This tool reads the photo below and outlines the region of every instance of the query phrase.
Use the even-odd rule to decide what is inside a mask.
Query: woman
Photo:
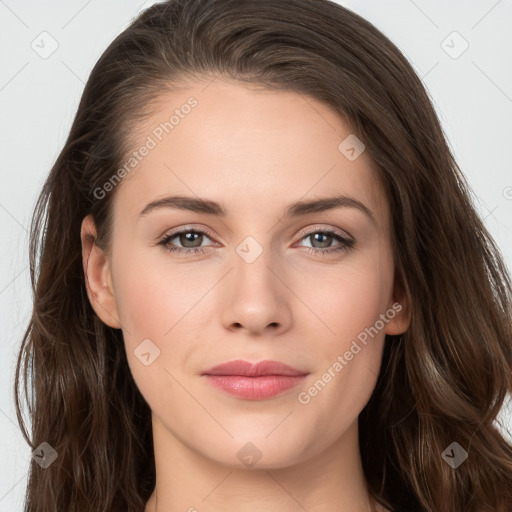
[[[108,47],[90,74],[68,139],[41,192],[32,223],[31,252],[34,312],[20,351],[15,385],[33,386],[32,435],[23,433],[34,450],[25,510],[110,511],[351,511],[508,511],[512,505],[512,448],[492,425],[512,384],[512,285],[501,255],[472,205],[469,188],[450,151],[423,85],[399,50],[369,22],[328,0],[171,0],[148,8]]]

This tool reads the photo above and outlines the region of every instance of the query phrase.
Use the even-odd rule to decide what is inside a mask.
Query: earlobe
[[[121,328],[112,282],[109,257],[96,244],[96,240],[97,234],[95,224],[91,214],[89,214],[83,219],[81,227],[82,259],[87,292],[91,305],[98,316],[106,325],[115,328]]]
[[[388,316],[393,318],[387,325],[385,332],[390,335],[397,335],[405,333],[409,329],[411,318],[411,310],[410,303],[403,285],[399,279],[396,278],[392,298],[388,305]]]
[[[390,335],[395,335],[402,334],[408,330],[410,323],[410,312],[409,308],[405,305],[396,301],[391,308],[392,311],[395,311],[395,315],[391,321],[387,325],[385,332]]]

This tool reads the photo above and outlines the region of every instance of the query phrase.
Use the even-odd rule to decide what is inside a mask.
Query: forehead
[[[136,127],[135,143],[130,150],[137,154],[132,160],[115,200],[115,209],[136,214],[151,200],[171,194],[199,196],[230,203],[239,213],[243,210],[263,214],[262,205],[282,206],[298,200],[338,193],[354,196],[375,210],[376,216],[382,218],[386,207],[372,169],[372,162],[364,151],[358,156],[345,150],[355,142],[355,151],[360,150],[350,126],[325,104],[302,94],[257,88],[236,82],[214,80],[210,83],[195,83],[179,91],[162,94],[152,106],[152,114]],[[123,164],[128,164],[129,154]]]

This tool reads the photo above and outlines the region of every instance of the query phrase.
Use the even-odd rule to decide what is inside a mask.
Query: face
[[[295,93],[257,90],[234,82],[213,82],[206,89],[204,84],[193,84],[185,90],[162,96],[153,116],[138,129],[138,153],[137,162],[116,191],[114,202],[114,226],[111,250],[105,257],[96,247],[85,249],[91,304],[107,325],[122,328],[129,365],[135,382],[158,420],[169,434],[195,452],[228,466],[243,466],[245,455],[260,457],[259,467],[286,467],[322,453],[355,427],[358,415],[371,396],[379,371],[385,335],[406,331],[405,306],[395,290],[389,207],[371,168],[369,156],[353,138],[350,127],[323,103]],[[254,363],[271,360],[293,367],[295,377],[270,364],[267,376],[243,376],[239,366],[213,377],[208,370],[219,364],[238,360]],[[345,200],[308,207],[292,205],[344,196]],[[82,235],[95,227],[88,216],[82,226]],[[172,127],[164,124],[176,112]],[[181,196],[182,201],[170,201],[170,196]]]

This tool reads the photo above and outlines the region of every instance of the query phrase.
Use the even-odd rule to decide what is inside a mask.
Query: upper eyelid
[[[341,236],[345,238],[348,238],[353,239],[353,237],[346,231],[339,228],[330,227],[326,227],[322,228],[322,227],[315,226],[302,233],[302,238],[312,233],[321,232],[325,231],[328,232],[332,232]]]

